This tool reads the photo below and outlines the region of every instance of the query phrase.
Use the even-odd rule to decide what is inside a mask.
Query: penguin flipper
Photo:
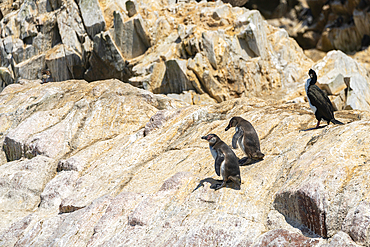
[[[215,171],[218,176],[220,176],[220,171],[221,165],[225,158],[224,157],[223,153],[219,152],[218,153],[218,154],[215,160]]]
[[[240,128],[236,128],[237,130],[232,139],[232,147],[235,149],[239,148],[237,147],[237,143],[238,139],[242,137],[243,133],[243,130]]]

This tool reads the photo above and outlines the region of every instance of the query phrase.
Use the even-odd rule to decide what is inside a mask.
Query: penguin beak
[[[225,131],[228,131],[230,128],[228,125],[225,129]]]
[[[207,140],[207,136],[202,136],[201,139],[203,139]]]

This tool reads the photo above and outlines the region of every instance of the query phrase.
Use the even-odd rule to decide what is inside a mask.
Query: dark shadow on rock
[[[200,181],[196,188],[191,192],[193,192],[200,188],[200,187],[204,187],[204,183],[207,182],[211,184],[210,188],[213,189],[215,189],[222,184],[223,180],[217,180],[210,177],[208,178],[206,178]],[[227,181],[225,188],[231,188],[236,190],[240,190],[240,186],[236,185],[233,181],[229,180],[230,181]]]
[[[242,157],[244,158],[239,159],[239,166],[248,166],[259,162],[263,160],[258,160],[247,157]]]
[[[327,225],[326,213],[324,209],[319,205],[323,204],[320,198],[312,196],[312,194],[307,191],[307,188],[301,188],[296,191],[291,191],[281,192],[277,194],[274,200],[273,205],[276,210],[284,216],[287,223],[296,228],[300,229],[303,235],[307,237],[313,238],[318,237],[327,238]],[[310,190],[313,191],[314,187]]]
[[[317,128],[312,128],[301,130],[299,131],[309,131],[317,129],[321,129],[326,127],[329,125],[323,125],[325,126],[320,126]]]

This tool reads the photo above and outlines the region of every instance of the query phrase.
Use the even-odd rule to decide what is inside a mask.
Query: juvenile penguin
[[[317,76],[314,70],[310,69],[309,74],[310,78],[306,81],[305,88],[311,110],[314,112],[315,116],[318,121],[317,126],[314,128],[319,128],[320,122],[323,119],[329,123],[331,122],[334,124],[344,124],[334,118],[334,109],[331,102],[326,94],[317,86],[315,84],[317,81]]]
[[[264,156],[260,149],[260,144],[258,136],[254,128],[250,122],[240,117],[233,117],[229,122],[228,126],[225,129],[225,131],[229,130],[231,127],[235,127],[236,131],[232,139],[232,147],[236,150],[238,142],[239,146],[247,156],[247,160],[241,159],[241,164],[251,163],[254,161],[262,160]]]
[[[237,157],[230,147],[220,139],[217,135],[213,134],[209,134],[200,138],[208,141],[212,156],[215,160],[215,171],[218,176],[222,175],[223,179],[223,183],[214,190],[217,190],[226,186],[226,181],[231,180],[240,187],[241,183],[240,171]]]

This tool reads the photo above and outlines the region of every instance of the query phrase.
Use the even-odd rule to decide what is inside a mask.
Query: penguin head
[[[239,121],[238,121],[240,117],[233,117],[229,122],[228,126],[225,128],[225,131],[227,131],[232,127],[238,126],[237,125]]]
[[[213,134],[208,134],[208,135],[201,137],[201,139],[205,139],[206,140],[211,144],[215,144],[219,139],[219,137],[217,135]]]
[[[313,78],[316,74],[314,70],[312,69],[310,69],[308,75],[309,73],[310,78]]]

